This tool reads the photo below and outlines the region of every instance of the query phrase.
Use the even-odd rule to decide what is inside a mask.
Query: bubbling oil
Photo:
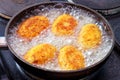
[[[62,47],[66,45],[73,45],[79,49],[80,50],[81,50],[84,56],[85,60],[85,67],[87,67],[96,63],[105,57],[111,48],[112,46],[112,42],[113,42],[112,38],[106,31],[102,21],[98,21],[93,14],[91,14],[88,12],[84,10],[80,9],[79,8],[68,5],[69,6],[64,6],[63,3],[61,8],[57,8],[55,4],[55,6],[50,6],[46,7],[43,5],[40,6],[36,9],[31,12],[33,14],[29,14],[25,16],[25,18],[22,18],[21,21],[23,21],[27,18],[31,16],[37,15],[41,15],[46,16],[49,20],[51,24],[48,26],[50,27],[42,31],[39,35],[35,37],[30,41],[29,42],[22,38],[18,36],[16,31],[18,30],[18,27],[15,27],[19,25],[18,23],[13,29],[10,29],[11,34],[8,34],[8,37],[10,45],[14,51],[14,52],[18,53],[16,54],[22,58],[23,58],[23,55],[30,49],[35,46],[39,44],[46,43],[48,43],[54,45],[57,49],[58,52],[61,48]],[[83,25],[88,24],[88,23],[92,23],[97,25],[101,31],[102,33],[102,41],[99,47],[85,50],[82,50],[82,48],[79,44],[77,40],[78,35]],[[78,22],[78,24],[74,31],[74,34],[69,36],[55,36],[51,31],[52,24],[56,18],[63,14],[69,14],[75,18]],[[59,53],[57,52],[53,60],[43,65],[36,65],[36,66],[47,69],[52,70],[63,70],[59,67],[57,58]],[[33,65],[35,65],[34,63]]]

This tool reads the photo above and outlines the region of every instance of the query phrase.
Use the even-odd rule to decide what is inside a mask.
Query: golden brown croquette
[[[58,62],[60,66],[63,70],[75,70],[80,69],[85,67],[85,63],[83,54],[80,52],[82,51],[80,51],[76,48],[73,46],[69,45],[67,46],[66,46],[61,49],[60,48],[60,52],[58,58]]]
[[[18,27],[18,31],[17,32],[21,37],[25,38],[30,39],[40,34],[41,31],[45,29],[49,26],[49,19],[48,21],[47,17],[43,16],[33,16],[29,18],[22,22]]]
[[[53,45],[49,44],[40,44],[32,48],[24,55],[24,59],[30,63],[37,64],[43,64],[52,59],[52,57],[53,59],[56,51],[56,49]]]
[[[72,16],[68,14],[62,14],[64,15],[60,15],[53,23],[52,28],[52,32],[56,35],[70,35],[74,33],[74,30],[77,25],[77,23],[76,19]]]
[[[98,45],[99,45],[102,39],[101,40],[102,36],[101,32],[97,25],[93,24],[85,24],[87,25],[83,26],[79,34],[78,39],[79,44],[80,43],[83,48],[88,48],[86,49],[90,48],[93,48]]]

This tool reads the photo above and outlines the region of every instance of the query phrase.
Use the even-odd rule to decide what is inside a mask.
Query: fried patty
[[[29,18],[22,22],[18,27],[18,31],[17,32],[21,37],[25,38],[30,39],[40,34],[41,32],[42,31],[48,27],[49,25],[49,21],[47,17],[43,16],[33,16]]]
[[[74,30],[77,25],[77,23],[76,19],[72,16],[68,14],[62,14],[64,15],[60,15],[53,23],[52,28],[52,32],[56,35],[70,35],[74,33]]]
[[[58,58],[58,62],[60,67],[64,70],[75,70],[80,69],[85,67],[85,64],[84,57],[81,51],[79,51],[76,47],[69,45],[67,46],[63,46],[65,47],[61,48]]]
[[[100,30],[97,25],[93,24],[85,24],[87,25],[83,26],[80,32],[78,37],[78,41],[81,45],[83,48],[88,48],[86,49],[90,48],[93,48],[99,45],[101,41],[102,37],[101,31]]]
[[[43,64],[47,62],[53,58],[54,58],[54,57],[56,50],[56,49],[53,45],[49,44],[40,44],[32,48],[24,55],[24,59],[30,63],[37,64]]]

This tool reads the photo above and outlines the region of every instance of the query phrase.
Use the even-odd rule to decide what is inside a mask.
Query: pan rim
[[[106,60],[107,58],[111,53],[113,49],[115,42],[114,38],[114,34],[110,24],[108,22],[102,15],[95,11],[90,8],[83,5],[74,4],[72,3],[65,2],[59,1],[61,2],[57,1],[53,1],[55,2],[50,2],[38,3],[28,6],[18,12],[12,17],[8,23],[6,28],[5,31],[5,36],[7,43],[8,47],[14,56],[18,58],[19,60],[28,65],[37,69],[39,69],[45,71],[53,72],[62,73],[67,73],[80,72],[88,70],[96,66]],[[55,3],[53,4],[59,4],[60,3],[68,5],[68,4],[74,6],[80,7],[87,10],[95,14],[103,20],[105,21],[103,22],[107,22],[106,23],[109,27],[111,31],[112,35],[111,34],[112,38],[113,42],[112,40],[112,46],[109,52],[99,61],[98,62],[91,65],[82,69],[74,70],[66,71],[68,70],[63,71],[65,70],[51,70],[39,67],[35,66],[34,65],[29,63],[17,55],[17,54],[11,47],[9,43],[7,35],[8,35],[7,31],[8,33],[8,28],[9,28],[11,23],[14,19],[15,18],[22,12],[28,9],[39,5],[51,4]]]

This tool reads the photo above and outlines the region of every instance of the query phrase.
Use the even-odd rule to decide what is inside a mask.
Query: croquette
[[[18,27],[17,33],[22,37],[24,38],[31,39],[36,36],[40,34],[41,32],[42,31],[48,27],[49,25],[49,21],[47,17],[43,16],[33,16],[29,18],[22,22]]]
[[[80,51],[75,47],[71,45],[67,45],[69,46],[64,46],[64,47],[60,49],[60,52],[58,57],[58,61],[59,65],[61,68],[61,69],[66,70],[74,70],[81,69],[85,67],[85,62],[84,57],[81,51]]]
[[[40,44],[32,48],[23,56],[26,61],[33,64],[44,64],[49,61],[53,58],[54,58],[54,57],[56,50],[56,49],[53,45],[49,44]]]
[[[68,14],[62,14],[64,15],[60,15],[58,18],[57,17],[53,23],[52,28],[52,32],[56,35],[70,35],[74,33],[74,29],[76,28],[77,24],[77,20],[72,16]]]
[[[96,47],[97,46],[100,44],[102,36],[102,34],[100,30],[97,25],[93,24],[85,24],[87,25],[83,26],[80,32],[78,37],[78,41],[82,47],[87,49]]]

